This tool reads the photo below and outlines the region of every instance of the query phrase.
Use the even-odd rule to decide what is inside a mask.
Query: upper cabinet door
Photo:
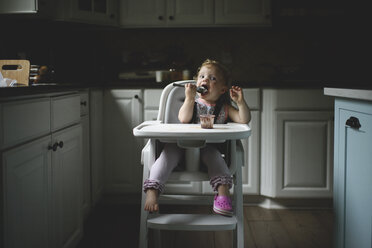
[[[169,26],[178,25],[208,25],[213,24],[213,15],[214,11],[213,0],[168,0],[167,9],[167,21]]]
[[[116,1],[112,0],[70,0],[70,11],[70,18],[75,20],[88,23],[113,25],[117,24],[117,19],[118,14],[115,6]]]
[[[266,26],[271,25],[270,8],[270,0],[215,0],[215,24],[226,24],[245,25]]]
[[[121,26],[127,26],[132,27],[136,26],[151,27],[184,26],[205,25],[213,24],[213,0],[120,0],[120,22]]]
[[[166,19],[166,7],[165,0],[120,0],[120,26],[161,26],[165,25]]]
[[[0,3],[0,14],[7,14],[26,13],[36,13],[38,9],[37,2],[39,1],[31,0],[1,0]]]

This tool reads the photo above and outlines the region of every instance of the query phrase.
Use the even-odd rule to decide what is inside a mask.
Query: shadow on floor
[[[132,204],[114,204],[116,205],[108,204],[97,204],[94,209],[94,210],[84,223],[84,236],[77,248],[125,248],[138,247],[140,212],[140,205]]]

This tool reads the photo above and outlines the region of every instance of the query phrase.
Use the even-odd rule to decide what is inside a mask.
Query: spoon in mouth
[[[203,86],[200,86],[196,88],[196,91],[201,94],[204,94],[209,90]],[[173,86],[182,87],[184,87],[184,85],[175,83],[173,83]]]
[[[197,87],[196,91],[201,94],[204,94],[209,90],[203,86],[198,86],[200,87]]]

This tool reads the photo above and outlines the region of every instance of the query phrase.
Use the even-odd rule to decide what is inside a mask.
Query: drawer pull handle
[[[86,106],[87,105],[87,101],[84,101],[80,103],[81,105]]]
[[[52,145],[50,145],[48,146],[48,150],[51,150],[56,151],[58,147],[62,148],[64,144],[63,141],[59,141],[61,142],[56,142]]]
[[[358,129],[362,126],[361,125],[358,118],[351,116],[353,117],[351,117],[346,121],[346,125],[351,127],[352,128]]]

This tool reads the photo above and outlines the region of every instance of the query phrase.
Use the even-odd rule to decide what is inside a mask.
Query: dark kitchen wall
[[[214,58],[222,61],[232,70],[234,79],[241,82],[259,81],[278,83],[282,80],[364,80],[369,77],[365,60],[370,46],[366,33],[367,29],[354,17],[325,17],[307,18],[282,14],[273,17],[273,26],[268,28],[192,28],[176,29],[172,28],[138,29],[124,29],[72,23],[17,18],[16,20],[1,18],[1,23],[5,23],[0,41],[0,59],[10,59],[25,58],[30,60],[31,64],[48,65],[55,68],[57,82],[62,83],[103,83],[118,82],[118,73],[122,71],[168,69],[189,69],[193,72],[205,58]]]
[[[60,83],[81,82],[79,81],[88,82],[96,79],[95,74],[99,76],[99,70],[101,61],[99,57],[102,49],[96,28],[92,26],[87,25],[39,20],[18,18],[16,19],[8,18],[4,20],[0,20],[4,25],[2,38],[0,42],[0,59],[26,59],[30,60],[31,64],[40,65],[48,65],[55,69],[57,79]]]

